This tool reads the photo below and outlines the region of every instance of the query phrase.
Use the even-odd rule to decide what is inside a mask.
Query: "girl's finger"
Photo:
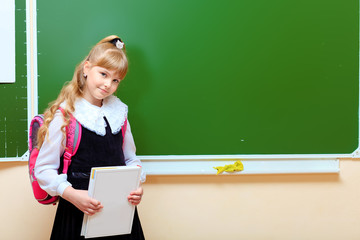
[[[97,210],[102,208],[104,207],[100,204],[96,205],[92,204],[91,205],[90,207],[95,210]]]
[[[130,202],[132,205],[136,205],[135,206],[140,204],[140,201],[132,201]]]
[[[91,203],[94,207],[95,206],[101,205],[100,201],[93,199],[90,200],[90,205]]]
[[[135,193],[134,194],[130,194],[131,197],[140,197],[141,199],[142,195],[143,194]]]
[[[87,215],[92,216],[94,214],[90,212],[91,211],[85,210],[84,209],[84,213]]]
[[[141,196],[137,195],[132,195],[128,197],[128,200],[141,200]]]

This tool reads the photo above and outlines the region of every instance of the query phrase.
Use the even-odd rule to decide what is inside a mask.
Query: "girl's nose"
[[[104,82],[104,86],[106,87],[110,87],[111,83],[111,79],[106,79]]]

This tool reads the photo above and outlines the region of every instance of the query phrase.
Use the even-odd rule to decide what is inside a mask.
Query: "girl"
[[[41,187],[51,195],[57,195],[61,196],[57,210],[51,236],[51,239],[60,239],[64,240],[83,239],[80,235],[82,224],[83,214],[92,215],[100,211],[103,207],[100,202],[89,197],[87,191],[91,167],[130,165],[141,165],[140,160],[136,157],[134,140],[128,122],[124,138],[121,131],[127,116],[127,106],[112,94],[117,90],[119,84],[124,78],[127,72],[128,64],[124,44],[118,36],[109,36],[102,40],[92,48],[89,54],[76,68],[72,81],[63,87],[58,97],[44,113],[44,125],[39,129],[38,140],[41,147],[35,169],[35,175]],[[65,128],[69,123],[71,113],[82,126],[82,136],[77,152],[72,158],[71,164],[66,175],[58,173],[65,144],[64,137],[66,136]],[[144,239],[140,222],[136,210],[131,234],[126,235],[107,237],[111,239]],[[128,201],[135,206],[140,203],[143,192],[141,187],[128,196]],[[141,181],[145,182],[145,174],[141,173]],[[65,110],[65,114],[60,113],[59,106]]]

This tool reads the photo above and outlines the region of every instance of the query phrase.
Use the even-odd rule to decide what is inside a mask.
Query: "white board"
[[[0,31],[1,35],[0,40],[0,83],[15,83],[15,0],[1,0],[0,15]]]

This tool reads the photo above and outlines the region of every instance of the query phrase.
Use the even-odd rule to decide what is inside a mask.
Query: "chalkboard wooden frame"
[[[217,161],[220,163],[225,163],[229,159],[242,159],[245,161],[256,162],[256,159],[267,159],[271,164],[271,161],[277,161],[273,159],[282,159],[282,162],[288,161],[292,162],[301,159],[307,160],[311,159],[315,159],[320,161],[325,164],[327,159],[332,163],[329,165],[333,166],[334,159],[346,157],[359,157],[358,150],[357,150],[352,154],[331,154],[321,155],[323,154],[315,155],[298,155],[294,154],[290,155],[267,155],[265,154],[260,156],[252,155],[253,156],[245,155],[199,155],[193,156],[189,155],[185,156],[168,156],[161,155],[157,156],[156,155],[150,156],[138,156],[144,161],[144,166],[148,169],[156,165],[155,162],[159,162],[164,163],[168,162],[170,163],[179,162],[188,164],[190,170],[192,168],[199,169],[195,171],[199,174],[205,171],[201,170],[201,166],[196,163],[200,158],[200,162],[208,164],[208,163],[216,165]],[[163,169],[169,168],[166,172],[172,174],[182,174],[180,173],[171,173],[171,167],[164,166]],[[158,172],[150,170],[151,174],[164,174],[164,172],[158,171]],[[338,168],[336,167],[328,172],[337,172]],[[33,92],[34,96],[38,96],[35,92],[37,88],[34,86]],[[32,104],[33,109],[37,109],[37,104]],[[261,168],[257,171],[251,171],[254,173],[261,172]],[[279,170],[278,173],[286,173],[286,171]],[[312,172],[310,169],[304,171]],[[294,166],[296,170],[299,168]],[[277,172],[274,169],[273,172]]]

